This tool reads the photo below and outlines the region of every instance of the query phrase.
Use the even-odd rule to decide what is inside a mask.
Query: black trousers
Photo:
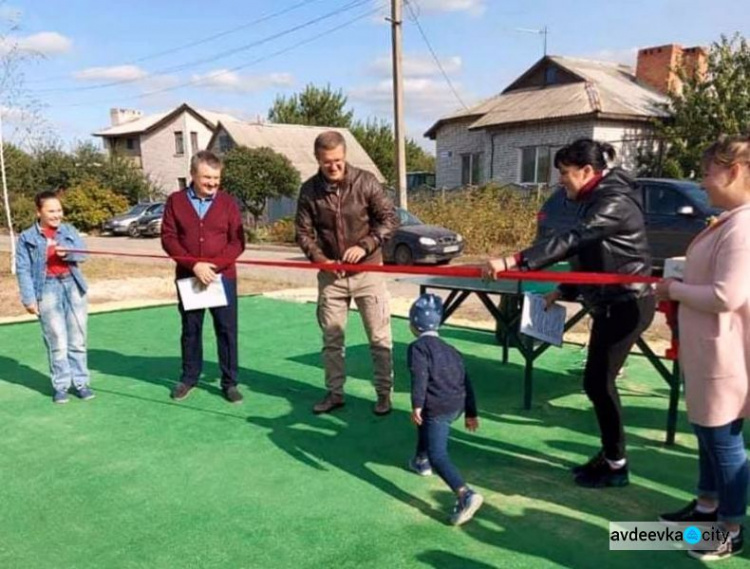
[[[223,307],[209,308],[213,321],[217,342],[218,359],[221,372],[221,385],[222,389],[237,385],[238,367],[238,346],[237,285],[236,280],[223,279],[228,305]],[[181,382],[192,386],[197,384],[202,371],[203,359],[203,326],[205,309],[184,311],[180,302],[179,309],[182,320],[181,348],[182,352],[182,371]]]
[[[600,428],[602,446],[606,459],[617,460],[625,458],[625,438],[620,400],[616,385],[617,375],[633,346],[639,337],[650,325],[654,317],[656,302],[652,295],[599,308],[592,315],[593,322],[584,377],[584,389],[594,408]]]

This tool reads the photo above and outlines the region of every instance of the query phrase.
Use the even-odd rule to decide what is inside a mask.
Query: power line
[[[273,19],[284,15],[304,6],[309,4],[322,1],[323,0],[302,0],[302,1],[288,7],[237,26],[200,39],[158,52],[146,55],[122,64],[122,66],[133,65],[195,47],[260,24]],[[27,83],[46,83],[63,79],[69,79],[70,75],[60,75],[27,81]]]
[[[455,97],[464,109],[468,110],[468,106],[464,102],[458,93],[443,66],[431,44],[423,28],[422,27],[417,13],[412,5],[412,3],[416,4],[416,0],[405,0],[405,3],[411,15],[411,19],[417,27],[421,36],[447,84]]]
[[[215,74],[214,76],[219,76],[241,70],[266,61],[283,54],[287,53],[347,27],[357,22],[373,15],[382,10],[387,4],[381,4],[374,8],[343,23],[328,29],[321,33],[311,36],[292,45],[234,67]],[[120,99],[126,101],[146,98],[159,94],[195,85],[200,83],[203,79],[196,79],[176,85]],[[110,103],[112,99],[65,105],[51,105],[52,108],[71,108]]]
[[[40,89],[33,92],[37,94],[50,93],[61,93],[91,91],[140,82],[161,75],[171,73],[214,62],[232,55],[257,47],[316,24],[327,19],[337,16],[344,12],[354,9],[368,3],[372,0],[355,0],[337,9],[292,27],[236,48],[217,53],[211,56],[185,63],[161,69],[144,76],[120,80],[94,85],[70,88],[62,88]]]

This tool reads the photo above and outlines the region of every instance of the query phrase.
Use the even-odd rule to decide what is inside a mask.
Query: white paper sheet
[[[562,346],[566,314],[565,306],[555,304],[545,311],[545,301],[543,296],[530,293],[524,293],[524,299],[522,309],[520,328],[521,333],[534,338],[556,346]]]
[[[192,310],[216,307],[227,306],[228,303],[221,275],[206,287],[195,277],[180,279],[176,280],[180,299],[184,310],[188,311]]]

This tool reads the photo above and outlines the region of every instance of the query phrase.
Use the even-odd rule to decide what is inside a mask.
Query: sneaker
[[[433,474],[432,468],[428,458],[421,458],[416,456],[409,460],[408,465],[409,469],[421,476],[429,476]]]
[[[77,390],[78,397],[82,400],[86,401],[95,398],[95,394],[91,389],[87,386],[81,388]]]
[[[383,416],[389,414],[392,410],[390,394],[385,395],[378,395],[376,404],[374,406],[373,411],[375,415]]]
[[[604,451],[600,450],[597,454],[590,458],[586,463],[579,465],[572,467],[571,471],[575,476],[582,473],[593,468],[599,467],[602,462],[605,462]]]
[[[181,401],[185,399],[189,394],[192,390],[194,386],[179,382],[174,387],[171,393],[171,398],[176,401]]]
[[[64,404],[69,402],[68,392],[59,390],[61,391],[55,391],[53,395],[53,403],[58,404]]]
[[[322,400],[313,407],[313,412],[316,414],[330,413],[336,409],[343,407],[345,403],[343,396],[330,393],[327,393],[323,400]]]
[[[222,390],[225,399],[229,402],[233,404],[239,404],[243,402],[243,397],[236,386],[232,385]]]
[[[614,470],[604,459],[604,461],[581,472],[575,478],[575,483],[580,486],[590,488],[617,487],[622,487],[629,484],[629,474],[627,464],[620,468]]]
[[[483,503],[484,499],[482,495],[472,490],[468,490],[462,497],[458,498],[456,505],[450,518],[450,523],[453,525],[461,525],[471,520],[474,515]]]
[[[718,545],[715,549],[709,550],[689,550],[688,554],[692,557],[705,562],[727,559],[742,552],[743,548],[743,541],[744,528],[740,528],[738,535],[730,538],[725,542]]]
[[[706,523],[716,523],[718,519],[716,510],[712,512],[708,513],[697,511],[697,500],[692,500],[688,505],[677,511],[659,515],[659,521],[667,525],[674,526],[681,524]]]

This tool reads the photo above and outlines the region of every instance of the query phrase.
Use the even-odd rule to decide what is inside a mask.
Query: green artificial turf
[[[620,383],[628,427],[631,486],[622,489],[588,490],[574,487],[568,467],[587,459],[599,446],[594,416],[580,386],[582,352],[576,346],[548,350],[536,366],[533,410],[522,410],[522,369],[518,353],[503,367],[492,334],[446,327],[442,335],[464,353],[477,392],[482,426],[471,435],[457,422],[451,441],[451,456],[470,484],[483,493],[487,501],[474,520],[459,529],[445,524],[454,499],[438,477],[420,478],[403,468],[413,451],[415,434],[410,424],[406,348],[411,339],[405,320],[393,320],[396,375],[393,414],[384,418],[374,417],[369,353],[358,314],[350,313],[347,406],[333,416],[313,416],[309,409],[324,393],[315,307],[253,297],[240,300],[240,378],[246,403],[233,407],[220,398],[213,332],[207,317],[204,381],[183,403],[173,403],[168,394],[180,371],[179,318],[174,306],[90,316],[89,360],[96,400],[53,406],[45,352],[37,323],[0,327],[0,422],[3,431],[0,449],[0,568],[235,568],[422,567],[476,569],[494,567],[697,567],[683,552],[609,552],[608,521],[654,520],[657,513],[681,507],[690,497],[698,475],[694,441],[681,410],[676,446],[663,447],[668,388],[642,357],[632,357]],[[722,563],[722,567],[747,566],[741,558]]]

